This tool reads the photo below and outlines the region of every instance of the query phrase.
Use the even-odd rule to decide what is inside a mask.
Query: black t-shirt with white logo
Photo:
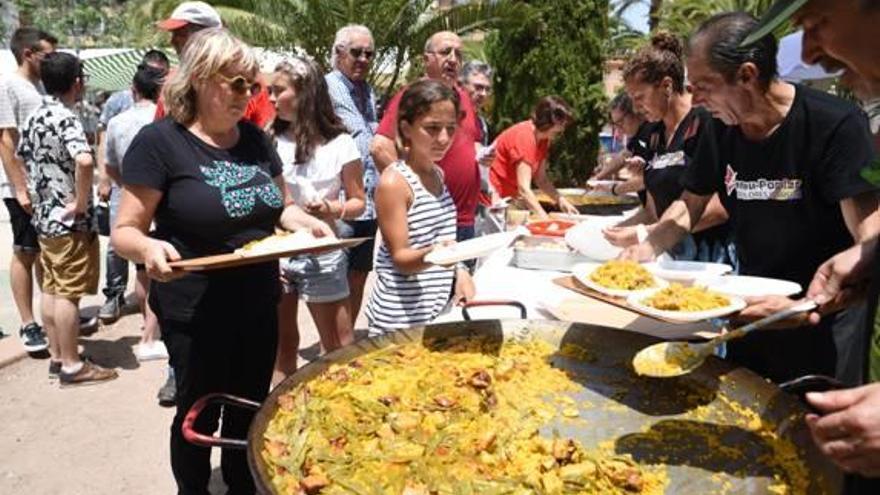
[[[653,151],[649,147],[651,136],[657,133],[659,129],[663,126],[662,122],[652,122],[644,121],[639,127],[636,134],[628,140],[626,147],[633,157],[638,157],[643,159],[646,165],[653,155]],[[637,192],[641,203],[644,207],[647,203],[647,190],[644,188]]]
[[[683,190],[682,179],[686,170],[691,164],[691,158],[694,154],[700,136],[709,126],[712,116],[704,109],[695,106],[687,114],[669,139],[663,122],[656,123],[652,134],[648,137],[647,156],[647,164],[645,172],[645,184],[652,197],[659,218],[674,201],[679,199]]]
[[[155,213],[155,237],[171,243],[184,259],[231,252],[247,243],[273,234],[283,208],[283,195],[272,180],[282,173],[282,165],[268,137],[253,124],[239,122],[240,137],[236,145],[226,150],[211,146],[171,119],[166,118],[145,127],[134,139],[123,160],[123,180],[125,184],[143,186],[160,191],[163,195]],[[275,304],[280,290],[277,261],[247,266],[192,274],[171,282],[152,284],[151,303],[161,318],[189,322],[200,301],[208,295],[212,301],[232,299],[238,304]]]
[[[761,141],[752,141],[744,137],[739,127],[718,125],[700,139],[694,157],[695,166],[689,168],[683,184],[690,191],[703,196],[718,192],[730,215],[742,274],[778,278],[797,282],[806,288],[819,265],[833,255],[853,244],[853,239],[846,226],[840,208],[840,201],[876,189],[860,176],[860,172],[874,157],[866,118],[858,108],[836,97],[797,85],[796,95],[789,113],[772,135]]]

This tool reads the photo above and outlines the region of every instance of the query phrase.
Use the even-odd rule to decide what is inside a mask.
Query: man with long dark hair
[[[777,42],[770,34],[751,46],[741,47],[743,41],[759,22],[746,13],[728,13],[715,16],[701,25],[689,42],[688,73],[695,104],[704,106],[726,125],[719,124],[698,143],[691,169],[684,179],[685,193],[668,208],[645,242],[627,249],[626,255],[643,261],[673,247],[699,221],[712,195],[717,193],[730,215],[741,274],[791,280],[807,288],[817,268],[830,256],[877,234],[880,227],[876,188],[858,174],[874,159],[866,118],[856,106],[828,94],[778,80],[776,66]],[[857,357],[866,343],[859,333],[862,307],[830,313],[816,326],[806,325],[793,329],[754,333],[728,346],[728,357],[778,383],[807,374],[832,374],[849,383],[858,384],[862,376]],[[750,306],[741,313],[743,318],[758,318],[792,305],[792,300],[781,296],[749,299]]]

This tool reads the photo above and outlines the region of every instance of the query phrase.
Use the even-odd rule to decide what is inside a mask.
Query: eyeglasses
[[[427,53],[438,55],[444,58],[448,57],[453,53],[457,59],[462,60],[462,53],[461,49],[451,46],[446,47],[440,50],[428,51]]]
[[[259,84],[240,75],[233,78],[227,77],[221,74],[217,74],[218,77],[224,81],[228,85],[230,89],[237,93],[242,94],[246,93],[251,94],[255,94],[260,92],[261,88]]]
[[[371,60],[375,54],[374,50],[362,48],[350,48],[348,52],[350,56],[356,60],[361,58],[363,56],[367,60]]]
[[[90,76],[89,74],[81,73],[77,76],[84,84],[89,80]]]
[[[491,85],[477,84],[471,84],[474,90],[474,92],[484,92],[488,94],[492,93],[492,89]]]

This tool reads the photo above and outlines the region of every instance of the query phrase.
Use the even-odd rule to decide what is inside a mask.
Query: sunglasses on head
[[[371,49],[359,48],[349,48],[348,52],[352,58],[356,60],[361,58],[362,56],[368,60],[372,59],[375,53],[375,51]]]
[[[233,91],[240,94],[244,93],[255,94],[259,92],[261,88],[259,84],[240,75],[232,78],[227,77],[221,74],[217,75],[226,82]]]

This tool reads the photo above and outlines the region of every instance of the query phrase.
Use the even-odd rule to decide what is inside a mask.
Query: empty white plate
[[[726,275],[702,281],[708,288],[716,292],[739,297],[784,296],[792,296],[800,293],[802,289],[801,284],[785,280],[751,276]]]
[[[610,244],[604,237],[602,230],[607,226],[620,221],[619,218],[612,217],[609,219],[602,219],[598,218],[585,222],[579,224],[566,231],[565,239],[567,244],[572,248],[591,259],[602,262],[617,258],[623,249]]]
[[[679,283],[685,285],[690,285],[699,280],[700,281],[721,276],[732,271],[732,267],[727,264],[692,261],[679,261],[673,260],[667,257],[659,259],[655,262],[644,265],[657,276],[671,282]]]
[[[436,265],[447,266],[463,261],[484,257],[499,249],[506,248],[518,237],[524,233],[528,234],[528,230],[523,227],[514,231],[497,233],[479,237],[433,250],[424,257],[425,262]]]

